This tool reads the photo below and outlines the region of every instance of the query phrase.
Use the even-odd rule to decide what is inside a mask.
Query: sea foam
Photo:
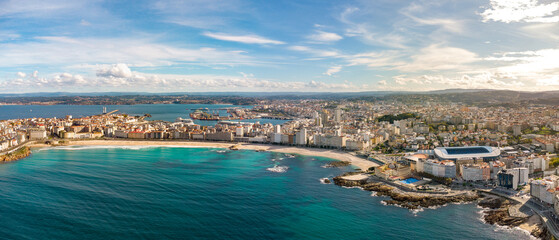
[[[289,167],[287,166],[283,166],[275,165],[274,167],[268,168],[265,170],[272,172],[282,173],[287,171]]]

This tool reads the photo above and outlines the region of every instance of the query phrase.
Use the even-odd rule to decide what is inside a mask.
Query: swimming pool
[[[401,181],[399,182],[406,184],[410,184],[420,181],[420,180],[413,178],[409,178]]]

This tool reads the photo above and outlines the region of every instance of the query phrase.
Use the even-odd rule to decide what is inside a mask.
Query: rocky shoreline
[[[329,168],[343,167],[351,165],[351,162],[347,161],[333,161],[325,165],[324,166],[324,167]]]
[[[15,161],[28,157],[31,153],[30,148],[26,146],[27,147],[23,147],[13,152],[2,155],[0,155],[0,162],[10,162]]]
[[[518,227],[528,232],[533,236],[542,239],[553,239],[552,236],[541,222],[540,217],[535,213],[526,214],[527,211],[521,206],[501,197],[491,196],[480,193],[474,190],[459,192],[455,194],[433,194],[414,192],[408,192],[382,182],[371,182],[366,178],[353,178],[356,176],[365,174],[362,172],[349,172],[333,178],[332,180],[336,185],[346,187],[359,187],[366,191],[376,192],[375,196],[386,196],[391,198],[383,201],[388,205],[394,205],[406,208],[412,210],[441,206],[451,203],[473,202],[479,200],[478,205],[483,208],[483,219],[487,224],[511,227]]]
[[[375,182],[371,183],[366,180],[349,180],[343,177],[359,174],[359,172],[355,172],[351,173],[347,173],[333,178],[333,181],[336,185],[348,187],[361,187],[363,190],[375,192],[377,196],[387,196],[391,199],[383,201],[389,205],[397,205],[405,208],[412,209],[426,208],[440,206],[450,203],[472,202],[480,198],[480,195],[473,191],[470,191],[458,194],[451,195],[431,194],[407,192],[402,191],[399,189],[381,182]]]
[[[531,235],[540,239],[554,239],[552,235],[542,223],[539,216],[535,214],[524,214],[518,209],[521,208],[520,204],[515,204],[508,200],[500,197],[493,197],[487,196],[477,204],[484,209],[483,212],[483,219],[487,224],[511,227],[518,227],[531,233]],[[515,209],[515,214],[511,214],[511,210]]]

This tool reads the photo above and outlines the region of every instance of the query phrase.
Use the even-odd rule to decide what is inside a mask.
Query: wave
[[[365,191],[362,187],[358,186],[346,187],[348,186],[342,186],[342,188],[351,189],[359,189],[363,191]]]
[[[499,224],[493,224],[494,228],[495,227],[494,231],[497,232],[505,232],[515,234],[521,234],[526,236],[530,239],[539,239],[530,234],[530,232],[517,226],[516,227],[497,225]],[[484,208],[479,206],[475,207],[482,210],[477,211],[478,215],[478,220],[483,223],[485,224],[489,224],[489,223],[485,221],[485,216],[487,215],[486,211],[491,209],[489,208]]]
[[[418,216],[419,213],[424,211],[424,208],[418,208],[416,209],[410,209],[410,212],[411,210],[413,216]]]
[[[495,223],[495,227],[494,231],[497,232],[505,232],[513,234],[524,235],[530,239],[535,239],[533,240],[540,239],[535,237],[528,231],[519,227],[515,227],[503,226],[496,224]]]
[[[330,179],[326,178],[321,178],[320,181],[322,184],[330,184],[330,182],[326,183],[325,181]]]
[[[124,149],[137,150],[149,148],[218,148],[220,147],[204,146],[197,146],[175,145],[143,145],[139,146],[133,145],[87,145],[83,146],[61,146],[46,148],[40,148],[35,151],[54,150],[68,150],[73,151],[77,150],[100,149]],[[220,150],[217,152],[226,152],[226,150]]]
[[[284,166],[274,165],[274,167],[268,168],[265,170],[272,172],[282,173],[287,171],[289,167],[288,166]]]

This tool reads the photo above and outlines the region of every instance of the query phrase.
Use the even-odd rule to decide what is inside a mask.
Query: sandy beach
[[[379,166],[377,163],[355,156],[347,152],[328,149],[306,148],[293,147],[287,146],[273,145],[242,143],[205,142],[199,141],[167,141],[133,140],[78,140],[76,141],[67,141],[63,146],[101,146],[105,145],[110,146],[181,146],[204,147],[227,148],[234,145],[238,145],[238,149],[249,150],[261,150],[284,153],[311,156],[325,157],[343,161],[349,161],[352,165],[366,171],[371,167]],[[42,147],[50,147],[50,145],[44,144],[34,144],[29,146],[35,148]]]

